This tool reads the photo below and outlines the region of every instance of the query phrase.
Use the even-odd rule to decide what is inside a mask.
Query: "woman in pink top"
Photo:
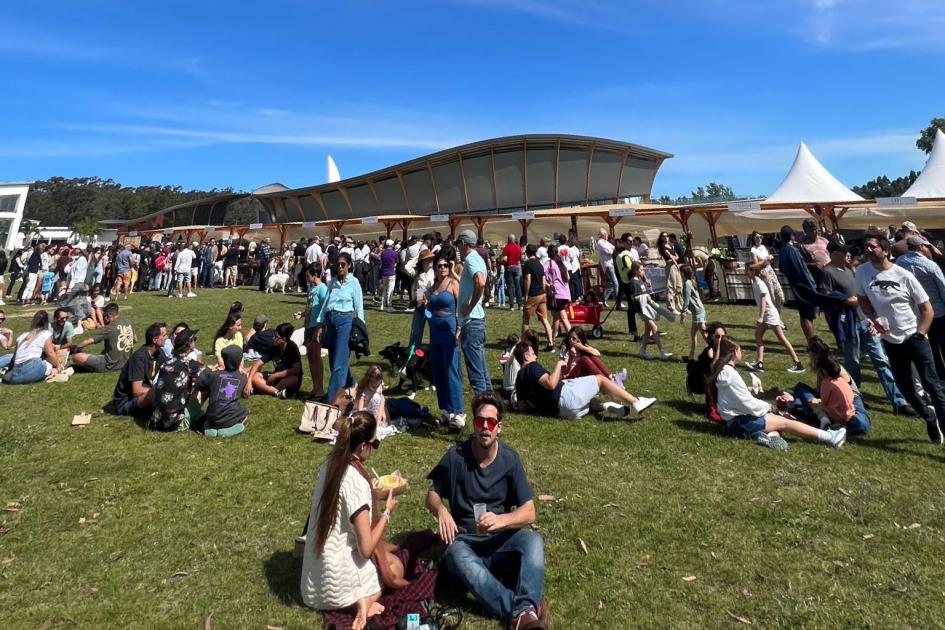
[[[567,311],[571,298],[569,283],[569,275],[556,245],[548,247],[548,260],[545,264],[545,276],[550,291],[553,291],[554,299],[554,304],[548,306],[552,312],[554,320],[552,328],[556,336],[560,326],[565,334],[571,329]],[[553,338],[550,344],[554,344]]]

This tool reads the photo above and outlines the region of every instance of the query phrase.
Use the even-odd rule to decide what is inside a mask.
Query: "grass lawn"
[[[641,422],[582,420],[576,422],[509,415],[501,438],[520,452],[536,493],[555,497],[538,503],[537,528],[546,540],[546,591],[556,628],[727,627],[750,623],[762,627],[941,627],[945,622],[945,495],[943,451],[928,443],[922,423],[892,416],[869,367],[864,389],[874,422],[873,434],[837,450],[794,440],[785,454],[726,438],[703,418],[684,392],[684,366],[679,362],[643,362],[627,339],[623,312],[614,314],[598,347],[610,368],[628,367],[628,390],[660,399]],[[234,440],[210,440],[195,434],[150,434],[130,420],[97,412],[109,401],[116,375],[77,375],[64,385],[0,386],[0,525],[0,618],[3,628],[200,628],[209,614],[217,628],[320,627],[320,618],[297,601],[299,564],[290,554],[308,509],[316,470],[329,449],[295,434],[303,402],[252,398],[248,431]],[[198,299],[170,300],[155,294],[136,295],[122,307],[140,337],[152,321],[185,321],[201,329],[198,345],[206,351],[232,299],[243,300],[249,318],[263,310],[273,323],[288,321],[303,299],[242,289],[202,291]],[[438,433],[397,436],[385,441],[370,464],[382,473],[398,469],[413,483],[394,516],[392,534],[436,526],[423,507],[426,474],[456,438]],[[356,363],[357,376],[389,342],[406,340],[410,314],[376,312],[367,313],[375,354]],[[519,327],[519,313],[489,311],[488,363],[496,379],[502,338]],[[748,343],[754,314],[751,307],[708,305],[709,318],[730,322],[729,333]],[[781,349],[771,345],[764,385],[770,390],[791,387],[796,380]],[[688,351],[687,326],[668,324],[667,347],[679,356]],[[29,322],[18,307],[6,307],[8,322],[18,334]],[[497,622],[479,617],[471,605],[464,628],[498,628]],[[70,429],[73,414],[94,411],[91,427]],[[800,346],[800,330],[791,311],[790,338]],[[433,392],[420,392],[418,400],[435,408]]]

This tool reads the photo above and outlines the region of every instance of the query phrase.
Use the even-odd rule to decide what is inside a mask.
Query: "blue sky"
[[[129,185],[176,184],[188,188],[234,187],[245,191],[277,180],[293,188],[325,181],[325,157],[332,153],[344,178],[473,140],[523,133],[567,133],[600,136],[642,144],[673,153],[657,177],[653,194],[681,195],[708,181],[722,181],[746,196],[772,192],[790,166],[800,139],[844,184],[855,185],[881,174],[898,176],[925,163],[913,142],[932,117],[945,115],[945,92],[941,79],[945,58],[945,3],[940,0],[677,0],[661,3],[650,0],[350,0],[343,2],[272,0],[268,2],[158,0],[148,3],[107,0],[33,0],[0,7],[0,86],[0,181],[98,175]]]

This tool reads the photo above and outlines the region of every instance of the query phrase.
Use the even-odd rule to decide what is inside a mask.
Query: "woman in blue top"
[[[311,398],[319,398],[324,396],[323,367],[321,352],[322,347],[316,333],[319,326],[318,321],[319,316],[328,294],[328,286],[321,281],[322,269],[320,262],[315,261],[306,267],[307,291],[307,313],[298,312],[294,315],[297,320],[305,317],[304,343],[313,384]]]
[[[338,273],[331,278],[324,304],[313,323],[316,327],[315,340],[328,348],[330,369],[331,374],[327,394],[327,400],[333,403],[341,390],[354,386],[355,382],[350,371],[350,356],[349,345],[353,319],[357,317],[363,321],[364,317],[362,289],[352,272],[352,258],[346,251],[338,255],[337,263]]]
[[[433,370],[433,380],[437,395],[438,404],[444,415],[445,422],[451,429],[462,428],[465,424],[465,417],[463,413],[462,386],[460,371],[460,354],[457,347],[458,343],[457,320],[459,284],[451,275],[453,261],[442,252],[436,256],[434,263],[435,280],[429,295],[427,307],[431,314],[430,323],[430,351]]]

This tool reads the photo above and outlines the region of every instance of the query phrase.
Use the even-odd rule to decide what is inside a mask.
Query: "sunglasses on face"
[[[337,263],[338,267],[347,267],[348,265],[348,263],[344,261],[340,261]]]
[[[449,264],[445,263],[441,263],[443,264],[438,264],[435,266],[439,269],[447,269],[449,268]]]
[[[499,423],[497,418],[477,416],[474,419],[474,425],[477,430],[481,430],[484,428],[491,433],[495,430]]]

